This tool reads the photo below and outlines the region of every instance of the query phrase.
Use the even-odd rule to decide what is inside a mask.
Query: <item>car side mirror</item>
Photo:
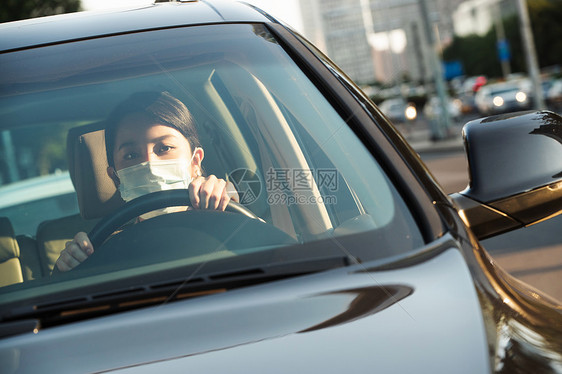
[[[504,114],[471,121],[464,126],[463,135],[469,168],[469,186],[463,191],[450,195],[463,219],[479,239],[487,238],[550,218],[562,212],[562,116],[549,111]]]

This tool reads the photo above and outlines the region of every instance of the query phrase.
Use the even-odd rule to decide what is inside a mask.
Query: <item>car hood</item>
[[[269,372],[390,372],[475,373],[490,372],[490,365],[481,310],[473,283],[462,255],[456,248],[452,247],[425,262],[405,268],[385,271],[372,271],[364,264],[157,306],[60,326],[8,338],[0,342],[0,356],[6,373],[42,372],[70,373],[83,372],[206,372]]]

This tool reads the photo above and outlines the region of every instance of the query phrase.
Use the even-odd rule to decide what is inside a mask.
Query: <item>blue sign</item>
[[[508,41],[506,39],[502,39],[497,42],[497,47],[499,60],[502,62],[509,61],[511,56],[510,55],[510,50]]]
[[[443,62],[443,69],[444,79],[449,80],[456,77],[464,75],[464,71],[462,63],[459,61],[451,61],[447,62]]]

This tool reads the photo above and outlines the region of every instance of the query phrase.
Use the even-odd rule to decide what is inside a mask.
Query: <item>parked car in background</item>
[[[424,107],[424,113],[427,118],[432,119],[439,118],[440,114],[442,110],[440,101],[438,96],[431,96]],[[447,102],[447,108],[449,115],[452,120],[458,121],[462,115],[461,109],[464,105],[460,99],[449,98]]]
[[[475,95],[472,93],[465,93],[457,96],[458,101],[459,99],[460,105],[460,110],[461,114],[468,114],[473,113],[477,111],[475,100]]]
[[[552,84],[548,90],[546,95],[546,99],[547,103],[557,110],[562,110],[562,79],[557,79],[552,82]]]
[[[33,220],[42,222],[13,231],[14,223],[28,220],[26,210],[6,210],[0,218],[0,369],[4,373],[401,373],[518,373],[562,371],[562,310],[556,301],[513,278],[495,263],[478,240],[536,223],[562,212],[562,149],[555,137],[562,125],[562,117],[552,112],[501,115],[472,121],[464,128],[471,180],[467,189],[448,197],[385,115],[339,68],[300,35],[267,14],[244,3],[216,0],[159,3],[123,11],[81,13],[0,24],[0,132],[12,140],[1,149],[2,161],[20,177],[3,181],[7,190],[28,175],[48,175],[37,180],[40,189],[50,189],[52,169],[67,164],[80,214],[73,214],[73,203],[61,200],[59,210],[45,204],[33,212]],[[204,154],[204,171],[235,183],[241,204],[230,202],[226,212],[194,208],[186,189],[151,192],[125,203],[120,192],[121,181],[109,166],[105,130],[112,128],[116,106],[137,93],[173,96],[189,110],[182,123],[193,122]],[[63,247],[80,230],[88,233],[95,251],[79,265],[68,272],[52,270]],[[155,137],[148,154],[171,151],[165,137]],[[37,170],[23,170],[17,159],[25,148]],[[38,193],[21,191],[17,204],[33,203]],[[149,219],[138,218],[147,212],[183,206]],[[130,151],[120,154],[124,160],[140,160],[145,153]],[[164,116],[155,126],[173,127]],[[58,205],[58,194],[44,197]],[[125,140],[117,150],[135,145]]]
[[[465,93],[470,93],[474,94],[479,91],[480,88],[489,82],[485,76],[473,76],[471,77],[467,77],[464,81],[461,87],[461,91]]]
[[[379,104],[379,109],[394,123],[409,123],[417,118],[417,110],[415,106],[411,103],[406,102],[403,98],[399,97],[400,98],[391,98],[385,100]]]
[[[475,97],[475,103],[480,113],[484,115],[496,114],[529,109],[532,107],[532,102],[530,84],[528,80],[517,80],[512,81],[488,84],[480,88]]]

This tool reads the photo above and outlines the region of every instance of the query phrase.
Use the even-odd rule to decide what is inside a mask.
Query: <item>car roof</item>
[[[208,24],[246,22],[264,22],[273,21],[272,18],[251,5],[231,0],[185,0],[153,4],[132,8],[107,11],[89,11],[37,18],[0,24],[0,52],[4,52],[74,40],[86,39],[99,36],[119,34],[145,30],[201,24]]]

